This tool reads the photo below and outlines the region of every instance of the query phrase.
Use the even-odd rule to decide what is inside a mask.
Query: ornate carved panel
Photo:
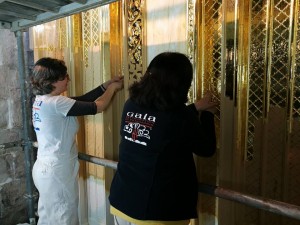
[[[143,73],[143,53],[144,55],[143,48],[143,19],[144,21],[143,14],[143,0],[128,0],[127,3],[127,27],[128,31],[127,35],[128,45],[128,56],[129,84],[133,83],[133,82],[138,80],[142,77]]]

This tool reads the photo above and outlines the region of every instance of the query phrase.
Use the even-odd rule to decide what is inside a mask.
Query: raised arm
[[[97,99],[95,101],[97,108],[97,113],[101,113],[102,112],[107,108],[111,100],[114,95],[114,93],[122,89],[123,87],[123,79],[121,80],[110,83],[107,87],[105,92]]]
[[[101,112],[105,110],[109,104],[114,94],[114,93],[123,88],[123,78],[119,78],[121,79],[112,81],[113,79],[105,83],[90,92],[83,96],[72,98],[76,100],[76,101],[73,106],[69,111],[67,115],[68,116],[75,116],[94,115]],[[99,98],[99,92],[101,92],[101,96]],[[104,85],[105,84],[105,87],[103,87]]]
[[[78,101],[89,102],[93,102],[101,96],[102,96],[104,92],[105,92],[109,85],[113,83],[114,82],[118,82],[123,80],[123,76],[117,76],[111,79],[112,80],[107,81],[99,86],[90,91],[83,95],[79,96],[69,97],[71,98]]]
[[[189,128],[191,137],[190,138],[190,143],[192,151],[199,156],[206,157],[211,157],[215,153],[216,149],[216,138],[214,122],[214,114],[217,110],[218,102],[212,101],[212,95],[208,94],[201,99],[192,104],[188,106],[190,113],[198,114],[197,118],[196,116],[191,115],[186,119],[189,120]]]

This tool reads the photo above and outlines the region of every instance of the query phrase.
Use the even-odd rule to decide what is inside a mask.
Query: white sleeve
[[[66,116],[69,111],[76,101],[76,100],[69,98],[65,96],[57,96],[56,102],[55,106],[56,104],[56,112],[59,114],[63,114],[61,115]]]

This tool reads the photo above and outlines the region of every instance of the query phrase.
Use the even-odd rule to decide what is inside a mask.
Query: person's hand
[[[116,76],[114,77],[110,80],[109,80],[104,83],[103,82],[103,86],[106,90],[107,89],[109,85],[115,82],[119,82],[122,81],[123,83],[124,76]]]
[[[218,112],[217,111],[217,107],[219,104],[219,102],[213,101],[213,95],[211,93],[207,93],[203,98],[195,102],[194,104],[198,112],[199,111],[208,111],[214,113]]]
[[[124,85],[124,81],[123,78],[117,81],[115,81],[110,84],[109,84],[108,88],[113,88],[114,90],[114,92],[116,92],[122,89],[123,89]]]

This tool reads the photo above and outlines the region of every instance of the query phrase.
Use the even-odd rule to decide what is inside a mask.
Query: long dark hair
[[[139,82],[134,83],[129,89],[129,94],[131,99],[138,104],[144,107],[157,109],[162,111],[171,110],[183,105],[188,99],[188,92],[191,85],[193,74],[193,70],[192,65],[186,55],[176,52],[165,52],[156,56],[150,63],[144,75]]]
[[[64,61],[62,60],[46,57],[38,60],[35,64],[32,74],[31,79],[31,83],[34,96],[35,95],[42,95],[51,93],[54,89],[53,83],[57,82],[59,80],[64,80],[67,75],[67,68]]]

